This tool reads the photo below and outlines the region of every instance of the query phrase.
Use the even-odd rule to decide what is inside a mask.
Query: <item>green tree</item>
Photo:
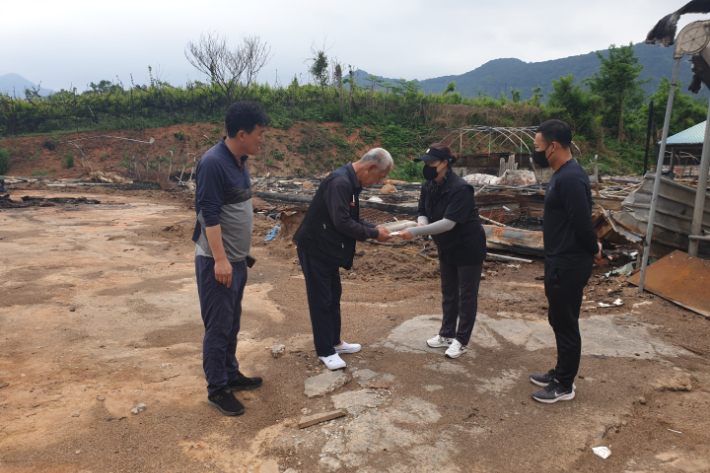
[[[114,86],[111,81],[106,80],[102,80],[97,84],[91,82],[90,87],[92,91],[100,95],[101,94],[108,93],[112,91]]]
[[[312,50],[314,57],[311,58],[312,64],[308,71],[312,74],[316,81],[320,86],[323,93],[325,93],[325,88],[328,83],[328,58],[324,50]]]
[[[580,135],[589,139],[595,136],[595,114],[598,107],[599,99],[591,94],[582,87],[579,83],[575,83],[575,75],[568,75],[553,82],[553,91],[549,96],[547,104],[548,111],[553,115],[562,120],[568,122],[575,136]]]
[[[682,88],[679,84],[675,94],[670,126],[670,134],[675,134],[703,121],[707,118],[707,104],[702,100],[681,92]],[[664,77],[661,81],[655,94],[648,98],[654,102],[654,120],[658,128],[662,127],[665,116],[666,107],[670,90],[670,82],[668,78]],[[645,104],[637,113],[642,117],[648,117],[648,104]]]
[[[369,74],[367,78],[365,80],[370,83],[370,91],[373,95],[376,87],[381,81],[376,75],[370,74]]]
[[[343,72],[341,64],[340,64],[336,62],[333,74],[333,82],[336,88],[340,91],[342,91]]]
[[[418,80],[409,81],[405,79],[399,78],[396,82],[398,86],[396,89],[397,92],[400,92],[405,95],[408,94],[414,94],[418,92],[421,88],[418,84]]]
[[[515,89],[511,87],[511,94],[513,103],[519,103],[520,101],[520,99],[521,93],[519,89]]]
[[[540,107],[540,101],[543,96],[544,98],[544,94],[541,94],[542,87],[541,86],[537,86],[531,90],[533,94],[529,101],[529,105],[536,107]],[[480,94],[480,88],[479,90],[479,96]]]
[[[624,129],[624,112],[631,110],[636,110],[641,106],[644,96],[642,86],[649,81],[637,80],[643,66],[638,64],[638,58],[634,55],[633,44],[619,47],[613,44],[609,48],[608,57],[604,57],[600,52],[595,53],[601,62],[599,71],[587,80],[590,90],[600,96],[604,102],[603,121],[604,125],[611,129],[616,128],[618,141],[625,141],[626,137]]]
[[[452,93],[456,91],[456,82],[454,81],[450,81],[447,85],[444,91],[443,90],[443,95],[448,95],[446,94]]]

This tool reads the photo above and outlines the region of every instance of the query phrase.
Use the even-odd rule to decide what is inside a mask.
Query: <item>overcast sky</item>
[[[647,32],[661,17],[685,4],[687,0],[561,0],[555,1],[521,0],[488,1],[474,0],[358,0],[352,1],[290,0],[244,1],[124,0],[117,2],[36,0],[28,3],[13,0],[0,6],[0,74],[16,73],[46,88],[57,90],[74,86],[82,90],[91,82],[120,79],[127,86],[132,73],[135,83],[148,83],[148,64],[159,70],[161,79],[175,85],[183,85],[189,80],[205,80],[185,59],[184,50],[188,41],[197,41],[202,33],[213,31],[227,36],[235,46],[243,36],[258,35],[272,47],[273,58],[259,77],[259,81],[288,83],[296,73],[306,79],[311,47],[326,45],[328,55],[374,74],[392,78],[421,79],[465,73],[495,58],[513,57],[531,63],[586,53],[610,46],[644,41]],[[681,25],[707,16],[692,15],[681,21]]]

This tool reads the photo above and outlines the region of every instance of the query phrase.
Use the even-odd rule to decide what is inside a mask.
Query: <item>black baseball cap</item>
[[[428,148],[423,155],[419,157],[414,159],[414,162],[421,162],[419,161],[428,162],[442,160],[450,160],[454,157],[447,152],[434,148]]]

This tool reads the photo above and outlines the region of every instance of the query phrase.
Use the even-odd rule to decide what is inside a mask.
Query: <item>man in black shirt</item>
[[[593,263],[602,263],[601,245],[598,241],[591,219],[592,202],[589,179],[585,171],[573,158],[571,151],[572,134],[568,124],[559,120],[549,120],[540,125],[534,141],[536,151],[533,156],[535,163],[542,167],[552,167],[554,174],[547,187],[545,199],[543,229],[545,260],[545,272],[544,285],[549,307],[548,320],[555,334],[557,349],[557,365],[546,374],[534,374],[530,376],[531,383],[543,387],[532,395],[533,399],[540,402],[547,403],[573,399],[575,395],[574,380],[578,372],[581,355],[581,337],[579,329],[579,317],[583,296],[583,290],[591,275]]]
[[[340,358],[340,354],[357,353],[362,347],[358,344],[344,342],[341,338],[341,321],[340,302],[342,291],[339,268],[351,269],[357,241],[364,241],[369,238],[382,242],[390,238],[390,232],[385,228],[359,219],[359,194],[363,188],[377,183],[386,177],[393,165],[391,154],[382,148],[375,148],[364,155],[359,161],[347,164],[333,171],[320,185],[301,224],[293,237],[305,279],[316,354],[330,370],[345,368],[346,363]]]

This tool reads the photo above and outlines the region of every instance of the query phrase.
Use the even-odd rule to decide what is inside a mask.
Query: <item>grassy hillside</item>
[[[274,142],[264,148],[265,154],[254,160],[255,167],[281,174],[319,174],[352,160],[377,143],[390,151],[398,164],[394,178],[419,179],[419,170],[410,160],[426,146],[449,134],[449,129],[474,124],[494,127],[535,126],[550,118],[560,118],[569,122],[586,164],[598,153],[604,170],[615,173],[642,172],[649,109],[642,92],[632,86],[632,98],[620,109],[609,89],[596,88],[593,94],[571,80],[573,74],[578,82],[596,71],[600,62],[594,53],[560,60],[529,64],[516,59],[498,59],[464,75],[423,81],[424,91],[409,81],[382,81],[359,70],[355,88],[350,74],[329,78],[321,85],[299,83],[295,78],[289,85],[237,84],[233,98],[248,99],[262,105],[270,116]],[[85,92],[63,90],[48,97],[36,97],[30,101],[0,93],[0,173],[25,172],[22,163],[46,154],[67,140],[65,134],[93,132],[104,136],[106,130],[120,130],[127,135],[173,126],[158,146],[142,150],[122,149],[112,166],[128,175],[150,174],[164,165],[170,150],[178,160],[187,159],[188,150],[199,157],[221,134],[223,119],[229,100],[219,83],[190,82],[178,87],[154,79],[150,85],[129,88],[103,80]],[[661,127],[670,84],[660,76],[671,64],[670,50],[637,45],[634,51],[644,66],[640,79],[654,75],[654,81],[645,86],[658,106],[654,110],[657,131]],[[707,107],[687,94],[678,93],[670,132],[675,133],[706,119]],[[53,163],[40,170],[59,174],[81,157],[65,145]],[[15,136],[46,135],[41,143],[26,147],[15,143]],[[485,142],[463,143],[461,154],[486,153]],[[521,95],[514,98],[495,93],[494,87],[520,89]],[[454,78],[458,89],[435,93],[432,85],[438,80],[442,88]],[[528,99],[532,88],[540,85],[550,102],[540,104],[539,95]],[[614,55],[623,48],[629,65],[635,61],[629,47],[614,49]],[[100,151],[92,158],[100,162],[104,154],[116,157],[116,152]],[[198,123],[207,124],[205,130],[180,129]],[[511,146],[495,151],[517,153],[522,150]],[[684,77],[690,68],[684,63]]]

